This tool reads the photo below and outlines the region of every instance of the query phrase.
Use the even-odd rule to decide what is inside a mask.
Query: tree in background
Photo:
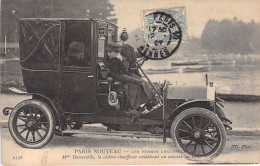
[[[50,0],[53,1],[52,8],[53,8],[52,13],[50,17],[56,17],[77,18],[97,18],[105,20],[107,20],[116,24],[117,22],[117,18],[115,18],[115,14],[113,14],[114,9],[114,5],[113,5],[108,1],[110,0],[94,0],[96,1],[90,0],[72,0],[74,1],[68,0]]]
[[[254,54],[260,52],[260,41],[259,37],[260,33],[260,25],[252,21],[249,23],[245,23],[240,20],[240,21],[235,17],[233,20],[227,19],[220,21],[210,19],[206,24],[202,33],[201,39],[202,47],[206,49],[208,53],[217,54],[226,54],[230,53],[239,54]]]
[[[17,37],[18,19],[21,18],[98,18],[112,22],[117,24],[117,19],[113,13],[114,9],[114,5],[113,5],[107,0],[1,0],[1,43],[3,40],[3,38],[6,34],[8,42],[17,42]]]

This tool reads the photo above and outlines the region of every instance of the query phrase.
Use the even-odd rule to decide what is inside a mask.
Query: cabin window
[[[60,28],[59,26],[55,26],[54,28],[49,31],[45,30],[45,26],[42,31],[38,31],[43,33],[43,34],[37,33],[41,36],[37,38],[35,34],[34,35],[28,27],[28,29],[22,36],[21,34],[20,41],[21,45],[20,47],[22,54],[20,55],[25,57],[22,59],[26,59],[26,61],[22,64],[24,68],[35,70],[54,70],[58,69],[59,44],[59,32]],[[42,41],[39,40],[43,37]],[[46,33],[46,36],[42,35]]]
[[[65,43],[64,41],[65,47],[64,66],[89,67],[91,66],[91,25],[89,22],[85,23],[79,22],[72,22],[74,21],[65,23]]]

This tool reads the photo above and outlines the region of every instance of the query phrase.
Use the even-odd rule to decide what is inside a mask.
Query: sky
[[[110,0],[115,6],[115,13],[118,20],[119,32],[121,32],[122,28],[127,28],[128,32],[129,32],[137,28],[142,28],[142,17],[141,19],[142,10],[155,9],[172,8],[170,7],[186,6],[186,15],[188,27],[188,33],[189,37],[200,37],[202,33],[204,27],[206,23],[209,19],[213,19],[220,20],[227,18],[232,20],[236,16],[240,21],[240,19],[245,22],[251,22],[252,19],[256,22],[260,22],[260,0],[199,0],[201,1],[195,0]]]

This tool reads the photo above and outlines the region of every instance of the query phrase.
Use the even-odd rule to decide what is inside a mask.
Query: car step
[[[83,134],[94,135],[98,135],[115,136],[128,137],[147,138],[163,138],[163,136],[158,134],[150,134],[146,132],[142,133],[138,132],[126,131],[122,132],[118,131],[92,131],[76,130],[66,130],[61,132],[64,134]]]

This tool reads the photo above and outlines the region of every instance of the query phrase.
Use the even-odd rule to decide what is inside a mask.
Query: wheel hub
[[[201,132],[199,131],[195,131],[193,135],[195,139],[196,137],[196,139],[199,138],[200,138],[201,134]]]
[[[29,128],[33,128],[35,126],[36,122],[32,120],[31,120],[27,122],[26,126]]]

